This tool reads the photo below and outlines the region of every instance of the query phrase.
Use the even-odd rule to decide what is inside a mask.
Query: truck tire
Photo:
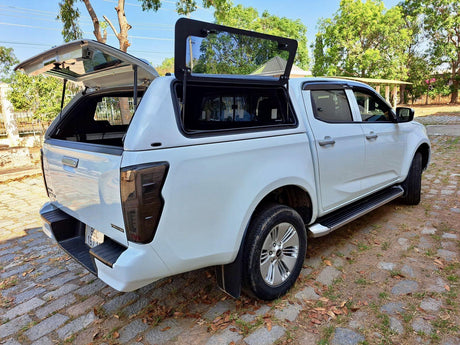
[[[245,287],[258,298],[265,300],[272,300],[286,293],[296,280],[301,270],[305,258],[307,243],[306,231],[302,218],[294,209],[283,205],[271,204],[266,206],[252,218],[244,245],[243,260],[243,276]]]
[[[404,191],[404,195],[402,198],[402,203],[409,205],[417,205],[420,203],[421,195],[421,186],[422,164],[422,156],[420,152],[417,152],[414,157],[409,170],[408,175],[405,180],[402,184]]]

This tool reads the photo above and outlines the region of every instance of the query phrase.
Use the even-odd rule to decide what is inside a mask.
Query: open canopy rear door
[[[14,70],[22,70],[26,73],[32,75],[45,74],[77,82],[82,82],[86,87],[93,88],[99,88],[134,85],[134,69],[137,69],[137,81],[138,85],[148,85],[154,78],[158,77],[158,73],[151,65],[129,54],[107,45],[93,40],[79,40],[56,47],[44,52],[21,63]]]
[[[244,30],[183,18],[176,21],[175,32],[175,76],[181,80],[212,80],[221,79],[226,81],[270,84],[283,84],[287,83],[297,48],[297,40],[285,38]],[[267,66],[278,65],[277,69],[271,68],[272,73],[266,73]]]

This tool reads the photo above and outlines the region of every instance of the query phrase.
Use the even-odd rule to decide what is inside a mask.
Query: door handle
[[[375,139],[377,139],[378,135],[376,134],[372,131],[367,135],[366,134],[366,139],[370,140]]]
[[[324,140],[319,140],[318,142],[320,146],[333,145],[335,144],[335,140],[333,140],[330,136],[326,136],[325,135]]]
[[[62,164],[68,166],[72,167],[73,168],[77,168],[79,160],[75,158],[69,157],[63,157],[62,160]]]

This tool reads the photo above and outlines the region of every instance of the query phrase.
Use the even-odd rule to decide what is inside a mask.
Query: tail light
[[[148,243],[152,241],[156,231],[162,211],[164,203],[161,192],[167,173],[169,165],[165,162],[157,163],[145,164],[127,167],[121,169],[121,199],[126,232],[128,241],[140,243]]]

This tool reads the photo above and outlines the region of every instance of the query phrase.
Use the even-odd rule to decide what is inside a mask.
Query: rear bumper
[[[39,212],[44,222],[43,231],[50,237],[56,240],[59,246],[81,265],[112,287],[120,291],[132,291],[169,275],[169,271],[153,249],[148,245],[130,244],[128,248],[114,241],[105,234],[103,243],[93,248],[89,247],[85,242],[85,224],[56,207],[51,203],[46,203]]]

